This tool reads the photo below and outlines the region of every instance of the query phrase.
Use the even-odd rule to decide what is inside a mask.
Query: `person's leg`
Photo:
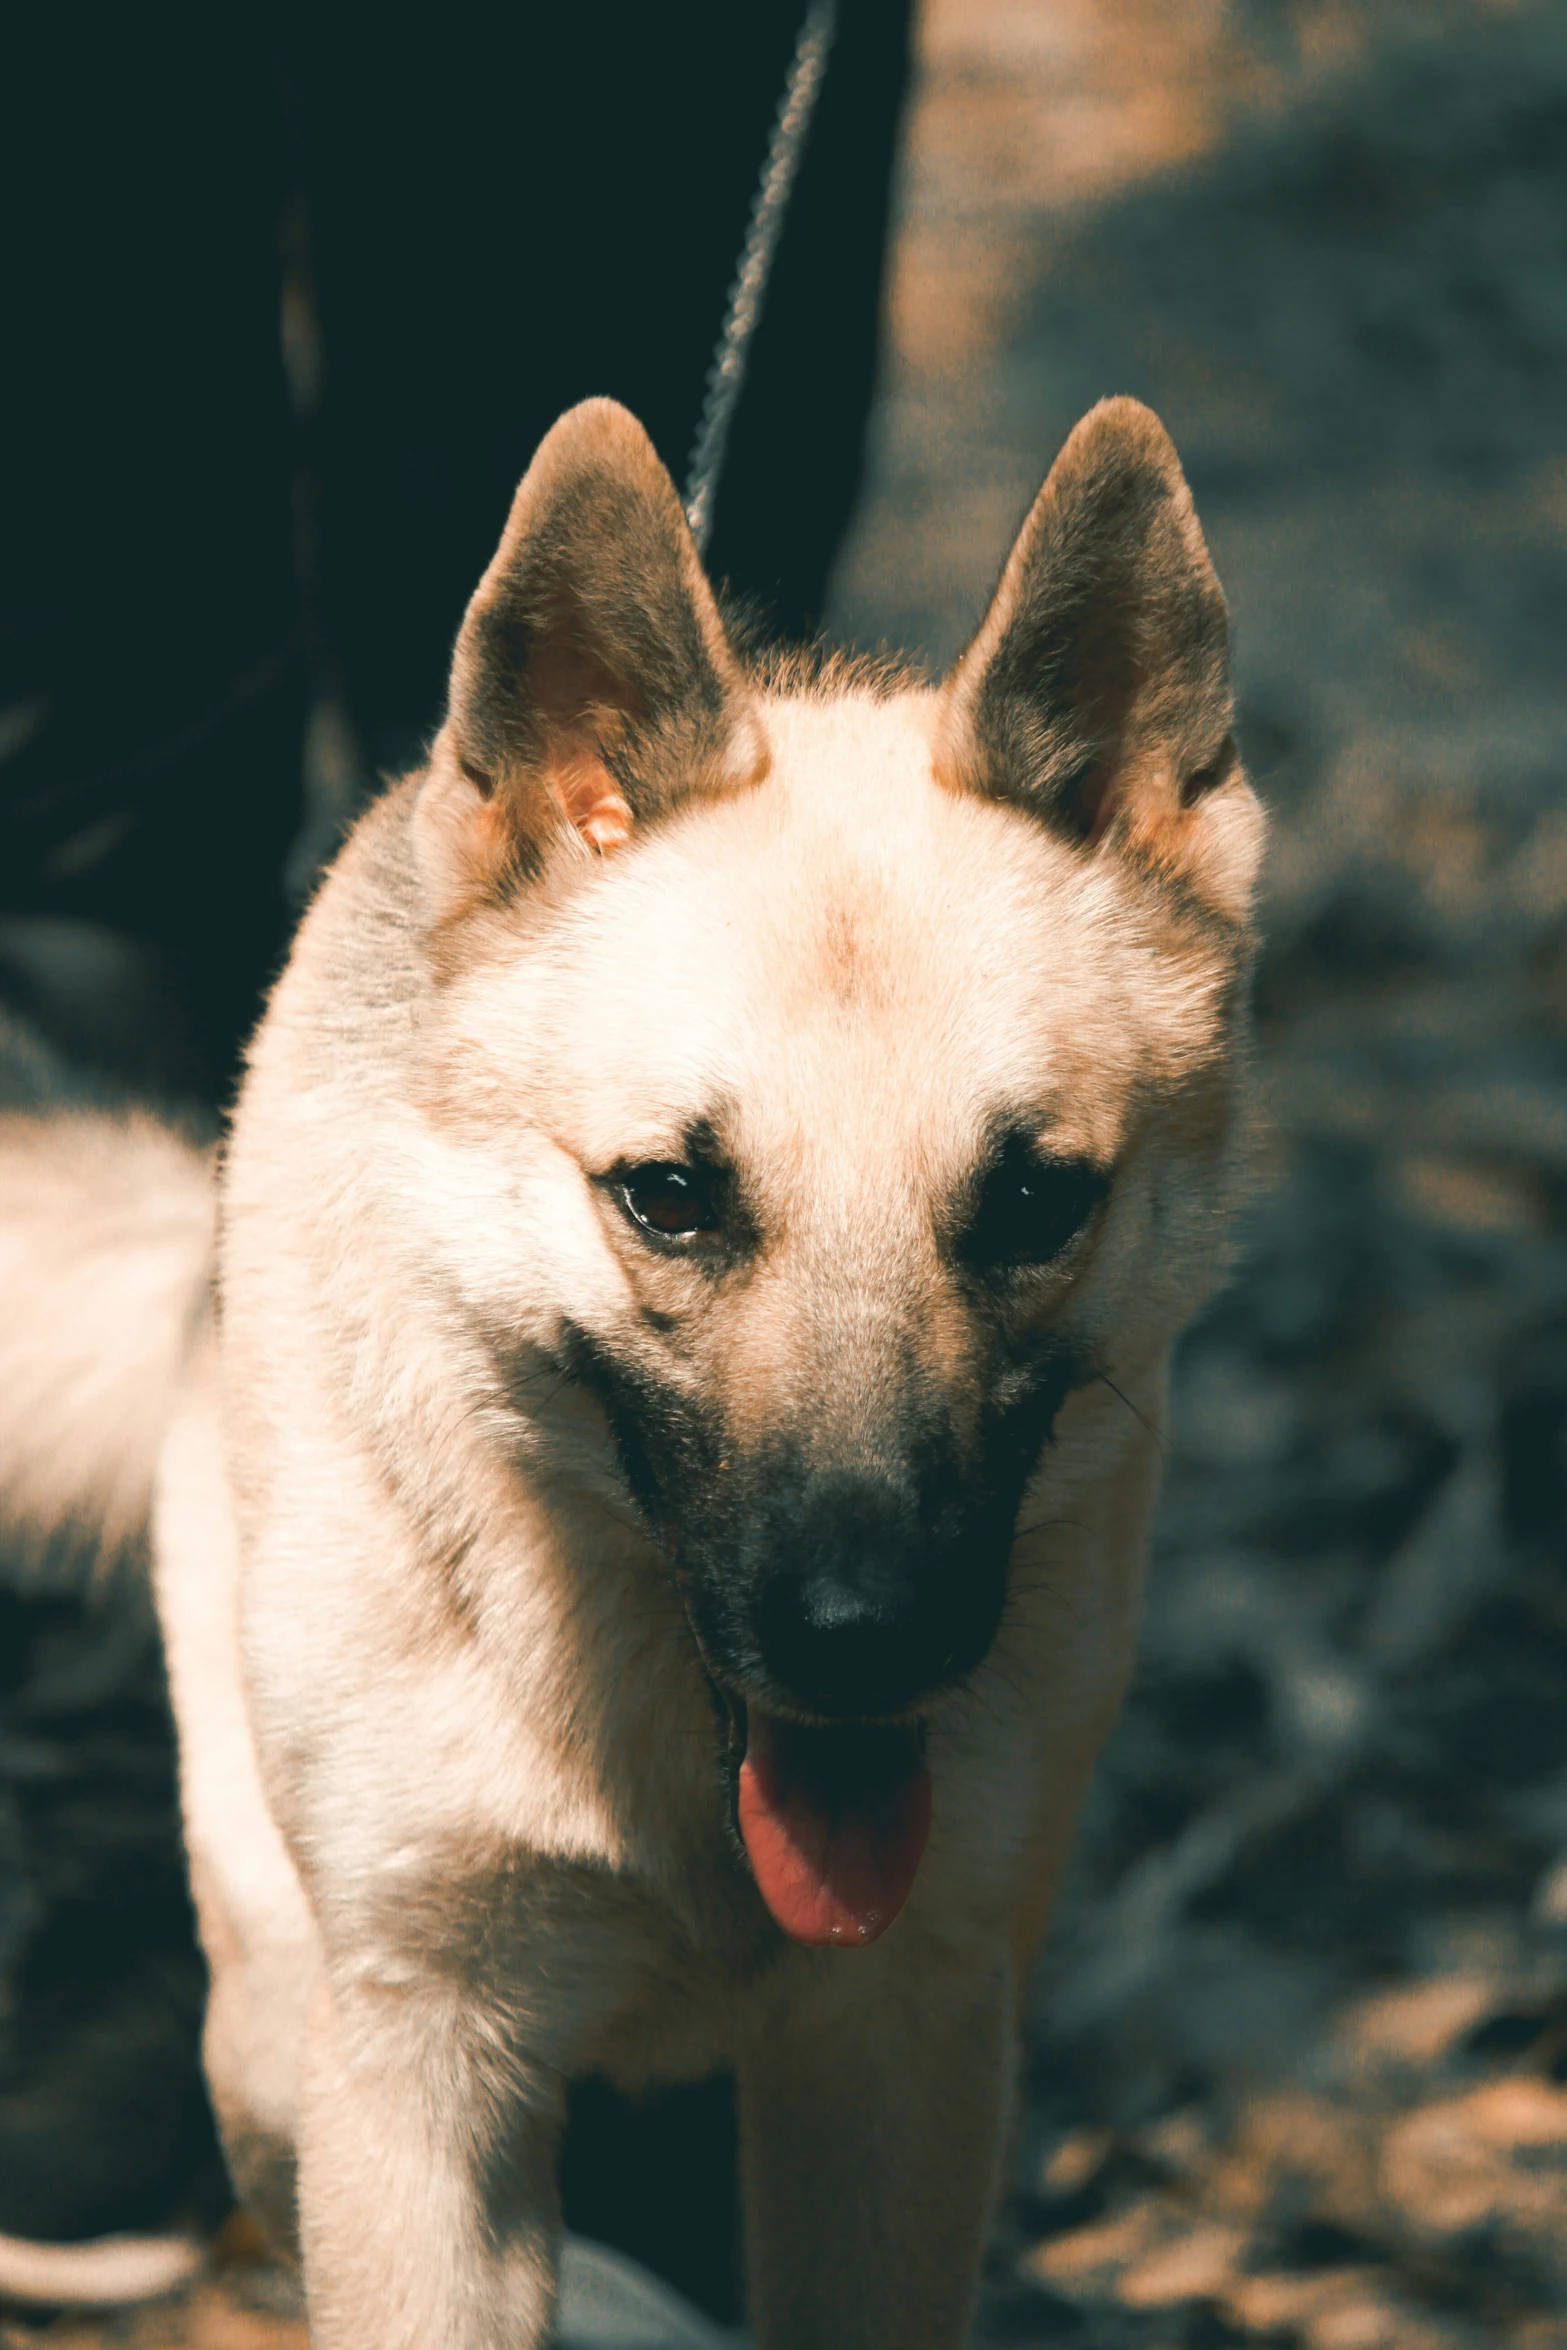
[[[174,960],[198,1042],[197,1074],[217,1088],[282,943],[281,858],[297,817],[299,680],[290,530],[291,433],[278,353],[276,228],[279,175],[274,103],[264,64],[221,14],[172,22],[118,11],[32,11],[7,30],[8,126],[0,157],[7,339],[6,428],[0,444],[0,914],[82,917],[153,940]]]

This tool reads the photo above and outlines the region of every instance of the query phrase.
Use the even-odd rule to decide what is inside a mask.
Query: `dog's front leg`
[[[741,2063],[739,2081],[753,2317],[760,2350],[958,2350],[966,2339],[1004,2139],[1012,2058],[1014,2002],[1006,1956],[998,1947],[940,1948],[908,1921],[871,1950],[821,1954],[801,1966],[796,1994],[762,2029]]]
[[[558,2092],[542,2069],[536,2080],[446,1982],[393,1989],[323,1989],[310,2020],[304,2069],[299,2177],[300,2229],[314,2350],[542,2350],[550,2339],[560,2234],[555,2168],[561,2118]]]

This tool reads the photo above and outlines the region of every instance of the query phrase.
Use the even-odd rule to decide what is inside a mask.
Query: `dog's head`
[[[812,675],[748,670],[731,647],[668,478],[635,421],[604,401],[572,411],[543,444],[464,624],[416,834],[441,1004],[425,1075],[431,1112],[482,1185],[484,1235],[465,1238],[465,1285],[490,1330],[546,1349],[601,1403],[616,1468],[676,1568],[709,1672],[766,1721],[901,1723],[984,1660],[1001,1620],[1020,1503],[1072,1390],[1152,1360],[1211,1280],[1234,1176],[1238,1043],[1261,820],[1232,744],[1226,611],[1171,443],[1148,410],[1121,400],[1100,406],[1074,431],[1025,522],[979,634],[940,689],[829,664]]]

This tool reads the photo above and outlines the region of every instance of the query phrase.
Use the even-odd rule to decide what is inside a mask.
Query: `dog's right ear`
[[[1087,853],[1121,857],[1178,881],[1232,921],[1245,922],[1260,855],[1264,822],[1236,754],[1226,606],[1175,450],[1157,416],[1132,399],[1103,400],[1071,433],[1022,527],[985,621],[941,691],[935,733],[936,770],[950,786],[1008,802]]]
[[[547,434],[517,491],[501,543],[466,612],[454,654],[447,718],[435,745],[419,813],[419,857],[438,924],[540,871],[551,852],[609,855],[641,827],[695,797],[716,796],[758,779],[766,764],[766,744],[753,701],[725,633],[673,484],[642,425],[614,401],[596,398],[569,410]]]

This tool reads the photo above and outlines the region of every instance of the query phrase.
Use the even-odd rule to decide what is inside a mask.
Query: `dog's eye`
[[[714,1177],[708,1170],[671,1163],[652,1163],[631,1169],[622,1176],[618,1189],[630,1216],[639,1227],[660,1239],[686,1240],[717,1229],[720,1222]]]
[[[1046,1264],[1058,1256],[1085,1224],[1109,1186],[1103,1171],[1082,1160],[1045,1158],[1024,1136],[1009,1137],[981,1181],[977,1201],[962,1244],[964,1254],[979,1271],[994,1272],[1011,1267]]]

